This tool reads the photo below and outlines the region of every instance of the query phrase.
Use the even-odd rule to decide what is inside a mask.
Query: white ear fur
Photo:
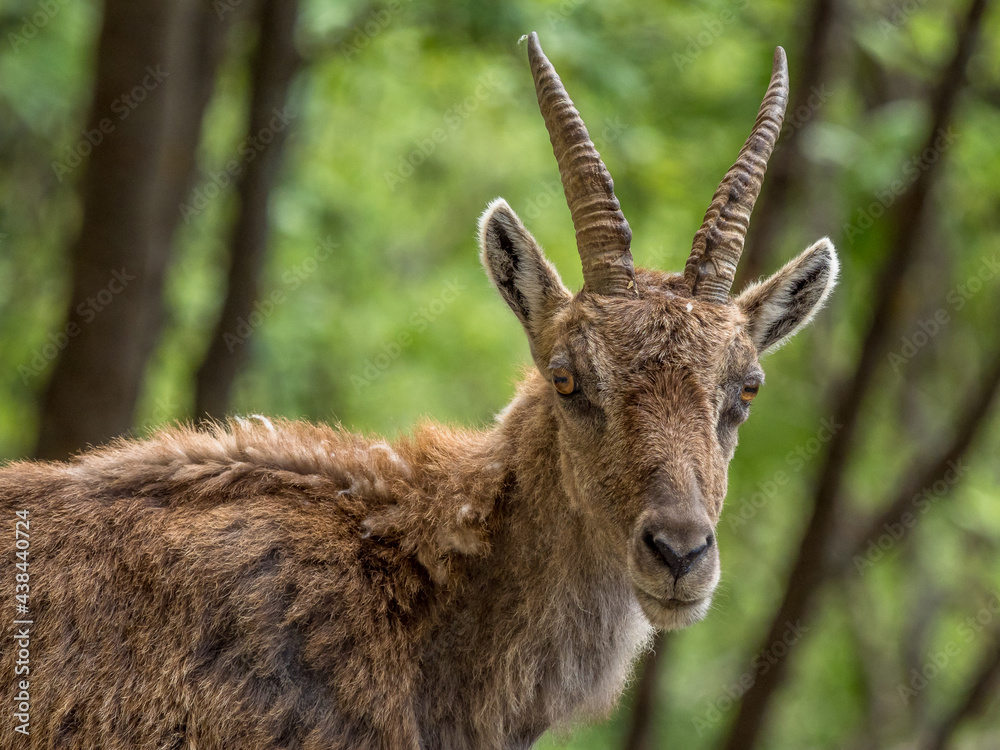
[[[572,298],[555,269],[545,257],[540,247],[516,214],[503,199],[499,198],[491,202],[479,221],[480,257],[489,278],[526,329],[530,338],[536,336],[558,306]]]
[[[823,306],[836,283],[839,272],[839,263],[835,249],[829,238],[822,238],[766,280],[751,285],[737,297],[736,302],[745,312],[749,322],[750,334],[760,354],[780,347],[809,322]]]

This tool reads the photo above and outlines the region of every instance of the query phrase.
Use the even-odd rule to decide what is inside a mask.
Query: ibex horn
[[[785,52],[781,47],[776,47],[770,83],[760,109],[753,129],[742,149],[736,162],[729,170],[719,186],[707,211],[702,225],[694,237],[692,250],[684,271],[684,277],[693,295],[716,303],[726,303],[743,249],[752,210],[761,188],[768,161],[781,129],[788,97],[788,76]]]
[[[577,247],[582,261],[585,289],[600,295],[638,296],[630,247],[631,231],[614,194],[613,181],[559,77],[541,49],[536,32],[527,36],[529,60],[540,110],[548,130],[576,233]]]

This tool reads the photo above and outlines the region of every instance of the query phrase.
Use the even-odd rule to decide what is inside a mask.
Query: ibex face
[[[539,104],[551,138],[573,220],[584,271],[584,290],[572,296],[527,230],[504,200],[494,200],[480,222],[482,258],[489,276],[526,330],[535,364],[551,385],[548,396],[557,428],[561,478],[572,502],[601,519],[618,543],[614,554],[624,555],[636,596],[651,623],[662,628],[681,628],[705,616],[720,575],[714,532],[726,493],[728,464],[736,448],[738,427],[748,416],[750,402],[765,379],[757,357],[785,341],[812,318],[834,285],[838,267],[834,248],[827,239],[820,240],[770,278],[732,299],[730,290],[753,206],[782,121],[788,93],[784,51],[777,49],[771,81],[751,136],[715,194],[682,275],[634,269],[630,250],[631,232],[614,195],[612,180],[556,74],[532,33],[527,43]]]

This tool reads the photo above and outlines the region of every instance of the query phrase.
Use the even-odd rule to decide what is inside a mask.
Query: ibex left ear
[[[747,315],[750,335],[756,346],[759,354],[782,345],[809,322],[822,307],[836,282],[840,266],[834,247],[828,238],[823,238],[788,263],[771,277],[750,286],[737,297],[735,302]]]
[[[571,298],[555,269],[544,256],[540,247],[504,199],[497,199],[490,204],[480,221],[481,260],[490,279],[525,328],[533,348],[555,310]]]

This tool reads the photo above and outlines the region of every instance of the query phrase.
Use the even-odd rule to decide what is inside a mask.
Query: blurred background
[[[842,279],[829,307],[808,330],[764,362],[769,378],[742,433],[719,532],[724,578],[707,621],[659,640],[616,713],[605,721],[551,732],[543,748],[1000,748],[1000,431],[993,404],[1000,375],[1000,14],[984,0],[702,0],[697,2],[470,0],[6,0],[0,18],[0,458],[59,458],[122,434],[139,435],[176,420],[247,412],[340,422],[348,429],[394,436],[421,418],[486,427],[507,401],[530,359],[519,325],[487,283],[476,258],[475,224],[488,200],[501,194],[518,211],[573,288],[582,280],[571,224],[519,36],[535,29],[580,110],[615,179],[617,194],[633,228],[636,264],[680,271],[714,189],[750,131],[778,43],[788,50],[793,95],[740,268],[744,281],[772,271],[819,236],[830,235],[842,254]]]

